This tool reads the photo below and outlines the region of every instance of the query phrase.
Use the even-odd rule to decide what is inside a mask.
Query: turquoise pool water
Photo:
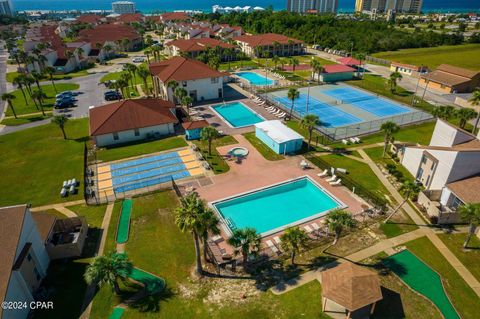
[[[225,221],[232,232],[235,228],[253,227],[263,236],[273,233],[291,225],[302,223],[320,216],[335,208],[345,207],[345,205],[330,195],[306,177],[303,177],[298,179],[252,192],[230,199],[214,202],[213,206]]]
[[[271,79],[267,77],[261,76],[260,74],[253,72],[240,72],[235,74],[237,75],[237,76],[247,81],[251,84],[255,86],[260,86],[273,85],[275,82]]]
[[[259,115],[255,113],[249,108],[241,102],[232,103],[217,105],[212,106],[212,109],[217,113],[231,126],[235,128],[243,127],[255,124],[265,120]]]

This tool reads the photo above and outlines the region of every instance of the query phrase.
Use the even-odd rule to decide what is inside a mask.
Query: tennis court
[[[329,127],[337,127],[362,122],[362,120],[332,105],[323,102],[305,94],[301,93],[294,103],[294,110],[299,116],[303,116],[308,113],[317,115],[321,120],[322,126]],[[288,105],[292,103],[286,96],[281,97],[277,97],[274,99],[283,105]],[[306,111],[308,106],[308,112]]]
[[[183,149],[178,151],[149,155],[113,163],[106,163],[97,167],[97,177],[98,193],[102,196],[108,197],[116,194],[143,188],[150,187],[175,180],[203,174],[203,169],[193,153],[190,149]]]
[[[404,250],[383,260],[383,263],[399,277],[409,286],[432,301],[438,308],[443,315],[445,319],[460,319],[460,317],[451,303],[445,292],[440,276],[427,265],[408,250]]]
[[[387,117],[410,112],[410,109],[392,101],[392,102],[378,97],[378,96],[355,89],[347,87],[341,88],[330,90],[326,90],[322,93],[337,100],[339,104],[350,104],[374,115],[380,117]]]

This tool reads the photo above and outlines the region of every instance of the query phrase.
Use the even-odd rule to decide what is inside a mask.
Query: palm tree
[[[120,77],[120,80],[124,82],[122,83],[125,83],[125,87],[127,90],[128,95],[129,99],[131,96],[130,92],[131,94],[130,86],[132,77],[130,73],[122,73]]]
[[[295,88],[290,88],[287,95],[288,99],[292,101],[290,112],[290,114],[289,116],[291,120],[293,112],[294,106],[294,101],[300,96],[300,92]]]
[[[20,74],[13,79],[12,83],[20,88],[21,91],[24,98],[25,104],[28,105],[28,100],[27,102],[26,95],[24,89],[25,79],[25,75],[21,74]]]
[[[231,237],[227,240],[228,244],[236,248],[241,252],[243,260],[243,263],[245,266],[248,260],[248,255],[253,253],[253,255],[257,253],[260,247],[261,240],[261,236],[257,233],[255,229],[247,227],[242,229],[235,229]],[[234,252],[238,254],[238,250]]]
[[[56,71],[54,67],[49,66],[45,68],[45,72],[48,74],[53,87],[54,87],[55,92],[57,93],[57,90],[54,81],[54,77],[55,71]]]
[[[144,54],[146,55],[148,64],[150,64],[150,56],[152,53],[152,52],[151,48],[148,48],[144,50]]]
[[[67,138],[65,130],[65,125],[68,121],[68,117],[67,117],[64,115],[60,115],[58,116],[54,116],[52,120],[52,123],[54,123],[58,125],[62,132],[63,136],[63,137],[66,141]]]
[[[218,227],[219,223],[219,219],[211,209],[205,208],[202,213],[201,218],[201,222],[199,226],[199,233],[202,239],[203,245],[203,250],[204,260],[207,260],[207,246],[208,248],[207,242],[209,234],[216,235],[220,235],[220,230]]]
[[[219,57],[218,56],[214,56],[210,58],[207,65],[216,70],[218,70],[221,62]]]
[[[275,54],[272,58],[272,60],[274,64],[274,69],[277,70],[277,66],[280,61],[280,58],[276,55]]]
[[[17,119],[17,116],[14,108],[13,105],[12,101],[16,98],[16,96],[10,93],[3,93],[1,96],[1,98],[2,100],[7,102],[8,105],[12,111],[13,114],[15,119]]]
[[[319,84],[320,82],[320,74],[323,70],[323,68],[318,60],[313,58],[310,63],[310,65],[312,69],[312,74],[317,74],[317,80]]]
[[[291,261],[292,265],[295,265],[295,257],[298,252],[303,248],[307,247],[308,241],[309,239],[306,233],[298,227],[291,227],[287,229],[281,236],[281,245],[283,250],[290,252],[291,256]]]
[[[318,116],[314,114],[306,114],[301,120],[300,124],[301,126],[302,127],[308,131],[308,146],[309,150],[311,146],[311,142],[313,131],[313,129],[318,125],[320,121]]]
[[[193,102],[193,98],[189,96],[184,96],[181,101],[182,105],[184,105],[187,109],[187,113],[189,116],[189,109]]]
[[[469,223],[469,231],[465,241],[463,245],[464,248],[467,248],[470,240],[473,234],[475,233],[476,229],[480,223],[480,203],[474,204],[466,204],[459,207],[458,211],[461,217],[464,222]]]
[[[183,98],[183,97],[187,96],[188,92],[183,88],[179,87],[175,89],[174,94],[177,100],[181,102]]]
[[[471,98],[470,97],[469,101],[473,106],[477,106],[480,105],[480,89],[478,88],[474,90],[474,91]],[[477,114],[477,117],[473,129],[472,133],[475,133],[478,126],[480,122],[480,110]]]
[[[292,71],[295,72],[295,67],[299,65],[299,60],[297,58],[293,57],[292,56],[289,60],[289,63],[292,67]]]
[[[121,40],[121,44],[122,44],[123,51],[128,51],[127,49],[130,43],[130,40],[126,38],[126,39]]]
[[[475,112],[475,110],[471,108],[460,108],[455,112],[456,118],[457,116],[460,120],[460,122],[459,124],[460,128],[464,129],[468,121],[477,117],[477,112]]]
[[[392,140],[393,136],[394,133],[398,132],[400,128],[396,123],[391,121],[388,121],[382,124],[380,129],[384,132],[385,136],[384,140],[384,144],[383,157],[385,157],[388,145]]]
[[[362,78],[364,78],[365,71],[365,67],[363,62],[364,62],[366,58],[366,54],[362,53],[358,53],[357,52],[356,57],[359,60],[360,64],[361,68],[362,66]]]
[[[41,111],[43,116],[45,116],[45,114],[43,106],[43,100],[48,97],[46,95],[41,89],[39,90],[34,90],[32,93],[32,99],[36,100],[40,106]]]
[[[393,93],[397,90],[396,89],[398,82],[404,77],[398,72],[392,72],[390,75],[388,82],[389,83],[391,92]]]
[[[39,83],[42,78],[43,78],[42,74],[38,72],[35,70],[31,72],[31,75],[35,82],[38,89],[40,90],[41,88],[40,89],[40,85]]]
[[[109,57],[109,53],[113,50],[112,46],[108,44],[105,44],[103,47],[103,49],[107,58]]]
[[[404,204],[421,190],[421,187],[414,182],[409,180],[406,180],[401,186],[399,190],[404,196],[404,201],[400,204],[397,207],[385,220],[384,223],[387,223],[390,218],[395,214],[397,213],[397,212]]]
[[[340,237],[342,231],[346,228],[351,228],[355,227],[356,223],[351,214],[344,210],[337,209],[330,212],[327,216],[326,223],[330,230],[334,231],[335,235],[335,238],[332,245],[336,245]]]
[[[454,115],[455,115],[455,108],[452,106],[437,106],[439,107],[434,107],[432,111],[432,115],[433,115],[436,117],[444,120],[447,121]]]
[[[212,141],[217,138],[218,138],[219,134],[217,130],[213,127],[212,126],[208,126],[201,129],[201,140],[208,141],[208,151],[210,157],[211,155],[211,149]]]
[[[167,83],[167,89],[170,88],[172,92],[172,97],[175,104],[176,99],[175,101],[175,92],[176,88],[180,85],[179,84],[177,81],[173,80],[169,80]]]
[[[205,231],[206,227],[202,220],[205,210],[205,203],[200,199],[196,193],[191,193],[180,200],[181,205],[175,209],[175,222],[182,232],[191,232],[194,242],[196,257],[196,271],[199,276],[203,275],[202,263],[201,259],[199,237]]]
[[[142,80],[144,85],[147,96],[149,96],[150,92],[150,90],[148,86],[147,79],[150,75],[150,73],[146,66],[142,65],[143,66],[138,67],[136,71],[138,75]]]
[[[120,254],[113,251],[103,256],[97,256],[88,266],[84,274],[84,279],[88,284],[97,283],[101,286],[105,283],[113,287],[116,294],[120,294],[120,290],[118,282],[119,279],[126,280],[131,273],[133,268],[132,264],[127,258],[126,254]]]
[[[46,57],[43,55],[38,55],[37,58],[38,64],[39,62],[40,72],[44,72],[45,70],[47,60],[48,61]]]

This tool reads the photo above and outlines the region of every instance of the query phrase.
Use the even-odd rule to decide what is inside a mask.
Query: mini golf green
[[[126,309],[119,307],[115,307],[113,311],[109,317],[109,319],[120,319],[122,316],[125,310]]]
[[[134,280],[140,282],[145,285],[145,289],[148,295],[153,295],[159,293],[164,289],[166,284],[164,279],[153,275],[138,268],[133,268],[133,269],[129,277]]]
[[[131,199],[125,199],[122,203],[122,208],[117,231],[117,240],[116,238],[117,243],[121,244],[125,243],[128,239],[129,231],[130,220],[132,211],[132,205],[133,203]]]
[[[404,250],[383,260],[383,263],[405,282],[408,285],[414,290],[420,293],[429,299],[439,308],[445,319],[460,319],[460,318],[444,291],[440,276],[427,265],[408,250]]]

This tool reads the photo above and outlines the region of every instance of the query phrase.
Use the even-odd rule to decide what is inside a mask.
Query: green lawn
[[[451,265],[447,262],[443,256],[427,237],[423,237],[416,240],[408,242],[404,245],[419,258],[433,269],[439,273],[441,277],[448,296],[463,319],[469,319],[478,318],[478,306],[480,303],[480,299],[470,287],[465,282]]]
[[[51,110],[55,101],[55,95],[61,92],[71,90],[75,90],[79,88],[79,84],[63,83],[56,83],[56,92],[52,85],[41,85],[40,87],[47,97],[44,102],[44,111]],[[25,88],[24,90],[26,95],[27,105],[20,89],[14,90],[16,91],[11,92],[16,98],[12,101],[17,115],[23,114],[36,113],[40,113],[41,109],[37,109],[33,101],[28,94]],[[9,107],[6,112],[6,116],[14,116],[12,111]],[[33,87],[32,85],[32,90],[36,90],[38,89],[35,84]]]
[[[480,281],[480,239],[474,235],[470,241],[468,250],[463,249],[463,243],[466,237],[466,232],[461,234],[442,234],[438,235],[439,237],[444,243],[456,256],[469,271]]]
[[[109,148],[104,148],[97,151],[97,160],[106,162],[116,160],[162,151],[183,147],[185,147],[188,145],[183,137],[179,136],[173,136],[175,137],[170,137],[148,142],[144,142],[122,146],[120,146]]]
[[[280,155],[276,153],[264,143],[259,139],[255,136],[255,132],[249,132],[251,133],[246,133],[242,135],[251,143],[264,158],[270,161],[275,161],[284,159],[284,156]]]
[[[88,119],[70,120],[66,125],[67,140],[64,140],[60,129],[54,124],[49,124],[5,135],[0,136],[0,171],[2,172],[0,180],[0,187],[2,195],[0,197],[0,206],[30,203],[35,206],[75,200],[83,198],[83,184],[78,188],[79,194],[61,198],[59,194],[63,181],[74,178],[80,181],[83,179],[83,153],[84,141],[88,140]]]
[[[401,87],[401,80],[395,92],[393,94],[387,84],[387,80],[379,75],[365,74],[364,79],[359,79],[347,81],[345,83],[355,86],[359,87],[366,90],[386,97],[399,102],[407,105],[411,105],[413,97],[413,92],[407,90]],[[421,109],[427,112],[431,112],[434,106],[426,101],[422,100],[417,96],[416,108]]]
[[[74,78],[88,75],[89,73],[85,70],[80,70],[78,71],[65,74],[57,74],[53,76],[54,80],[65,80]],[[6,80],[11,83],[15,77],[19,75],[19,73],[17,72],[8,72],[6,75]],[[49,75],[41,80],[42,82],[49,81],[50,81]]]
[[[394,134],[395,141],[401,142],[414,143],[418,143],[424,145],[428,145],[430,141],[435,126],[435,122],[422,123],[422,124],[406,126],[407,127],[401,127],[399,131]],[[366,145],[384,142],[384,134],[381,132],[361,137],[361,144],[355,144],[345,145],[341,143],[335,143],[328,146],[334,147],[347,148]]]
[[[87,220],[90,227],[94,227],[101,228],[101,227],[106,209],[106,205],[93,205],[89,206],[85,204],[79,204],[81,205],[70,206],[66,207],[70,210],[74,212],[79,216],[86,216]]]
[[[308,141],[308,131],[300,125],[300,122],[295,120],[289,120],[286,124],[287,126],[295,131],[301,135]],[[314,147],[316,151],[324,151],[324,149],[317,145],[317,141],[320,144],[324,144],[325,142],[324,136],[317,132],[318,131],[313,131],[312,136],[312,142],[311,140],[312,147]]]
[[[396,51],[383,52],[374,54],[373,56],[392,61],[417,65],[427,65],[430,69],[434,69],[443,63],[449,64],[473,70],[480,70],[480,44],[463,44],[465,45],[447,46],[443,46],[428,48],[407,49]]]
[[[411,219],[407,214],[401,211],[394,215],[391,220],[386,223],[381,222],[379,228],[384,234],[387,238],[392,238],[414,230],[418,229],[418,227]]]
[[[392,159],[390,158],[388,154],[387,153],[385,159],[383,156],[383,146],[378,146],[380,147],[370,148],[364,149],[364,150],[370,158],[374,161],[378,163],[381,163],[385,165],[387,164],[391,164],[395,165],[397,170],[401,172],[405,178],[413,181],[415,179],[407,169],[402,165],[396,162]]]
[[[216,149],[217,147],[234,144],[237,144],[238,142],[234,137],[227,135],[213,141],[212,146],[211,155],[208,154],[208,142],[202,140],[192,141],[197,146],[204,157],[209,164],[215,174],[219,174],[227,172],[229,169],[229,167],[222,155],[218,153]]]
[[[231,61],[230,64],[230,69],[244,68],[246,67],[257,68],[260,66],[255,61],[249,60],[246,60],[242,61]],[[229,69],[229,63],[227,62],[225,62],[220,64],[219,70],[224,71]]]
[[[51,113],[50,112],[45,115],[44,117],[42,114],[36,115],[21,116],[16,119],[13,117],[8,118],[4,118],[0,124],[8,126],[15,126],[34,122],[39,121],[50,118],[51,117]]]

